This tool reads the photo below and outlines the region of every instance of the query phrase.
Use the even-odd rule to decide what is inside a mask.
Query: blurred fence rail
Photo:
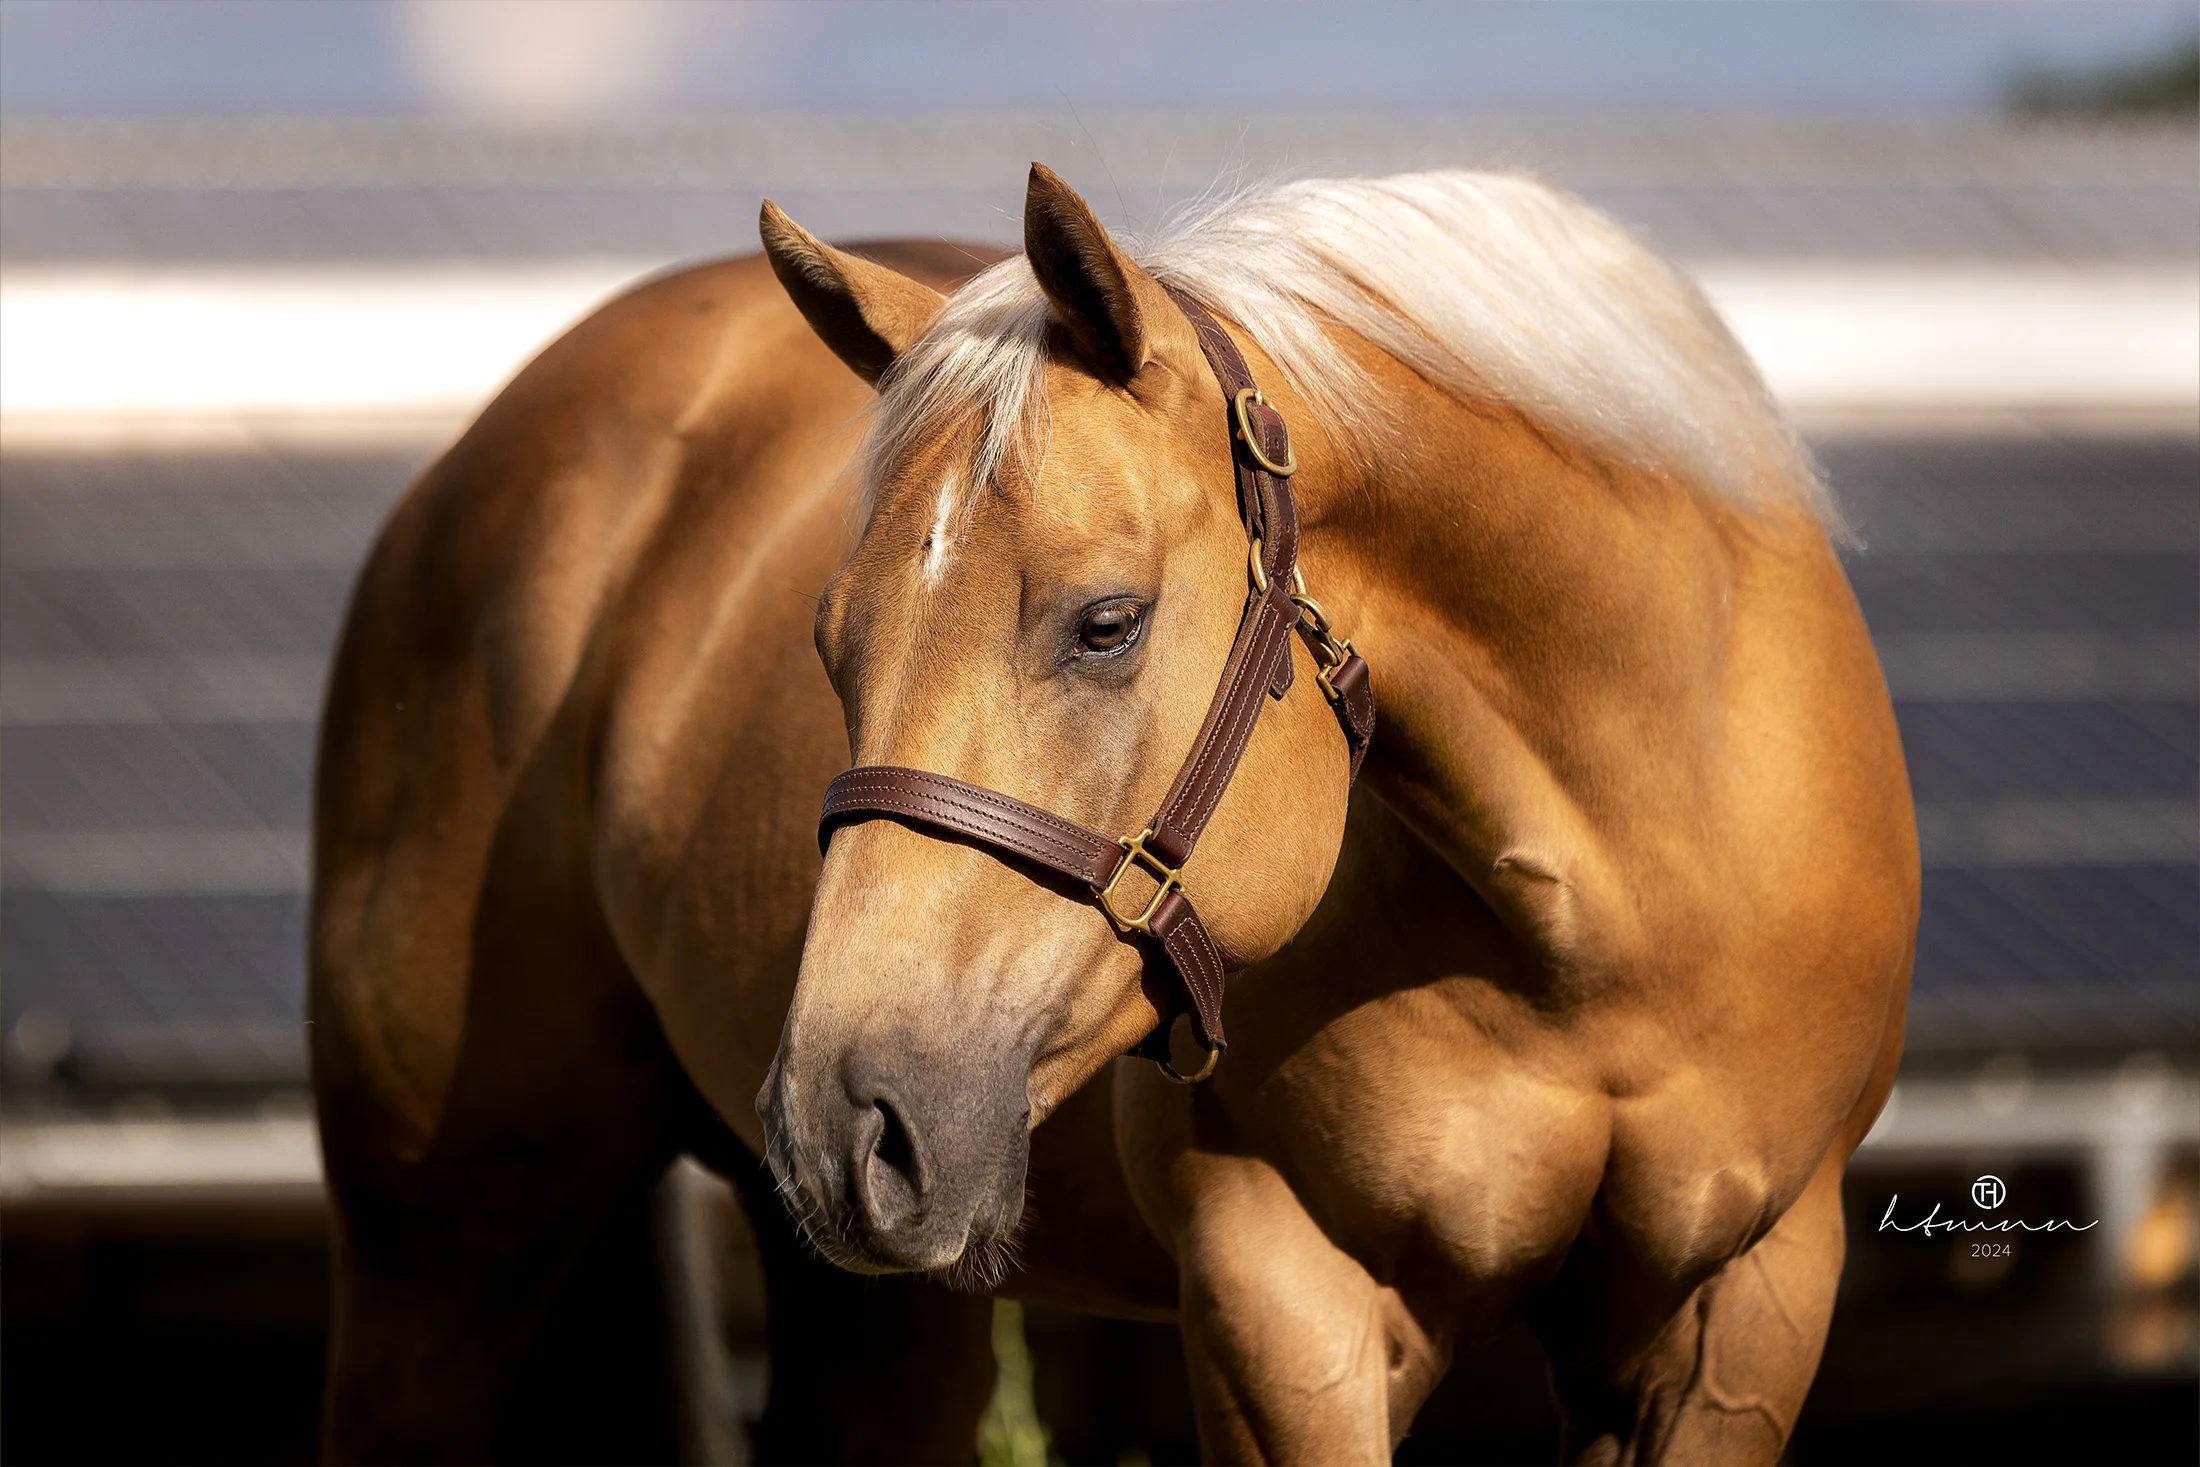
[[[658,262],[631,260],[445,265],[13,267],[0,276],[0,434],[16,450],[193,444],[257,431],[299,438],[447,440],[536,348]],[[1703,286],[1792,414],[2021,410],[2194,412],[2200,405],[2200,274],[2166,265],[1801,264],[1707,261],[1697,271]]]

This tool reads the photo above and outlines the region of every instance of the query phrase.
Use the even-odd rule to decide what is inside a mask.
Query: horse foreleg
[[[602,1230],[607,1216],[639,1200],[635,1187],[647,1183],[648,1163],[632,1178],[566,1176],[557,1188],[536,1187],[493,1168],[485,1186],[452,1193],[441,1187],[340,1205],[335,1256],[335,1311],[324,1427],[324,1453],[330,1461],[493,1461],[535,1450],[512,1439],[514,1392],[573,1267]],[[600,1342],[603,1349],[630,1350],[635,1341]],[[634,1246],[627,1227],[613,1244]],[[601,1182],[584,1196],[577,1184]]]
[[[533,1368],[539,1339],[584,1253],[646,1248],[644,1228],[605,1225],[631,1213],[672,1156],[674,1087],[656,1066],[608,1065],[582,1049],[537,1058],[545,1085],[535,1094],[499,1089],[494,1107],[470,1085],[460,1086],[457,1122],[427,1155],[410,1161],[378,1152],[342,1124],[323,1128],[336,1216],[334,1261],[335,1302],[324,1415],[324,1455],[337,1462],[534,1460],[541,1452],[544,1424],[567,1412],[577,1419],[603,1417],[603,1398],[620,1372],[578,1367],[590,1380],[590,1395],[555,1389],[517,1392]],[[614,1308],[561,1333],[581,1341],[580,1354],[634,1351],[630,1314]],[[497,1037],[518,1050],[524,1041],[501,1032]]]
[[[1831,1158],[1792,1207],[1761,1240],[1697,1287],[1639,1351],[1613,1347],[1627,1326],[1615,1320],[1589,1330],[1582,1349],[1554,1349],[1554,1376],[1567,1421],[1568,1460],[1585,1463],[1771,1464],[1778,1461],[1815,1374],[1832,1312],[1845,1246],[1840,1196],[1841,1164]]]
[[[684,1087],[650,1006],[579,903],[519,882],[492,882],[481,908],[452,1080],[427,1143],[405,1148],[389,1140],[388,1104],[362,1056],[372,1052],[335,1002],[317,1004],[316,1084],[321,1100],[323,1153],[336,1214],[335,1309],[323,1449],[337,1461],[488,1461],[526,1448],[502,1435],[514,1386],[568,1274],[614,1212],[652,1184],[675,1153]],[[385,1005],[392,1022],[416,1022],[412,1010]]]
[[[1424,1334],[1396,1291],[1383,1286],[1329,1239],[1278,1174],[1258,1158],[1200,1155],[1196,1198],[1179,1241],[1182,1325],[1202,1454],[1208,1461],[1385,1463],[1445,1367],[1444,1351]]]

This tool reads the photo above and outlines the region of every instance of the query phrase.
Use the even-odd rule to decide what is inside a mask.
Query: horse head
[[[1247,535],[1233,491],[1232,412],[1185,311],[1111,240],[1083,200],[1037,165],[1026,196],[1025,249],[949,296],[815,240],[767,203],[762,232],[773,268],[820,338],[881,393],[863,463],[865,520],[859,543],[819,600],[815,641],[844,708],[855,763],[930,771],[999,792],[1098,833],[1139,833],[1194,745],[1249,603]],[[816,1243],[842,1265],[871,1271],[989,1269],[1021,1216],[1029,1130],[1065,1097],[1180,1007],[1145,938],[1128,938],[1096,909],[1090,887],[953,834],[883,817],[834,831],[817,888],[796,992],[758,1108],[779,1182]],[[1270,955],[1300,929],[1326,888],[1342,837],[1349,778],[1337,726],[1301,649],[1297,694],[1270,700],[1181,877],[1226,968]],[[1311,420],[1295,438],[1303,484],[1334,472]],[[1146,867],[1128,862],[1118,906],[1134,914],[1159,885]]]

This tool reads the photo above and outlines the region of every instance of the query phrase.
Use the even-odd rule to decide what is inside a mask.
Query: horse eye
[[[1128,603],[1113,603],[1091,608],[1085,614],[1078,630],[1078,649],[1081,655],[1107,654],[1120,651],[1135,641],[1139,630],[1139,612],[1136,605]]]

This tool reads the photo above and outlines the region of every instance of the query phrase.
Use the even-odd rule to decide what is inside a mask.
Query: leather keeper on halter
[[[1315,659],[1321,689],[1337,716],[1348,746],[1350,778],[1356,779],[1376,722],[1367,665],[1349,643],[1333,635],[1327,614],[1307,593],[1297,563],[1299,525],[1288,479],[1297,467],[1284,420],[1258,390],[1235,343],[1198,301],[1164,285],[1190,322],[1227,403],[1240,513],[1249,538],[1250,596],[1206,719],[1170,791],[1146,829],[1115,841],[1026,802],[945,775],[895,766],[858,766],[828,785],[818,833],[822,850],[839,824],[883,816],[965,837],[1011,859],[1024,861],[1083,882],[1110,921],[1125,935],[1150,938],[1176,979],[1208,1059],[1191,1077],[1175,1071],[1167,1050],[1171,1014],[1130,1053],[1154,1060],[1170,1078],[1191,1084],[1210,1075],[1226,1043],[1221,1016],[1225,968],[1183,885],[1182,871],[1240,760],[1265,700],[1285,697],[1294,682],[1288,637],[1296,629]],[[1125,896],[1124,882],[1136,867],[1158,886],[1136,911]]]

